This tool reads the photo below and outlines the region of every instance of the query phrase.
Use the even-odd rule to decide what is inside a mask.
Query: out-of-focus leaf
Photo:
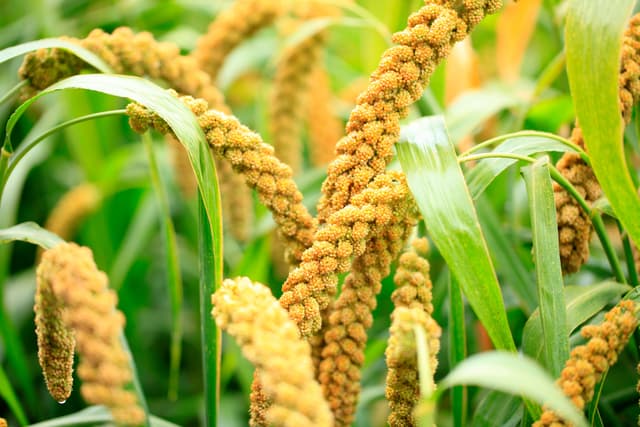
[[[64,241],[59,236],[41,227],[37,224],[33,222],[25,222],[11,227],[0,230],[0,243],[6,243],[14,241],[22,241],[38,245],[45,249],[49,249]]]
[[[523,414],[523,406],[520,398],[511,394],[507,394],[497,391],[490,391],[479,403],[473,416],[471,427],[492,427],[496,426],[507,427],[514,427],[518,426]]]
[[[568,286],[564,288],[565,299],[567,318],[567,335],[569,335],[581,324],[590,318],[605,307],[608,303],[625,292],[631,289],[628,285],[607,281],[596,284],[587,286]],[[536,359],[541,360],[543,351],[544,341],[539,311],[535,310],[525,325],[523,332],[523,342],[522,344],[524,353]]]

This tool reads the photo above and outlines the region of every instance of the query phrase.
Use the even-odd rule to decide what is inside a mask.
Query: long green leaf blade
[[[10,383],[2,366],[0,366],[0,394],[16,417],[21,425],[24,426],[28,424],[28,421],[25,414],[24,410],[20,404],[15,392],[12,387]]]
[[[64,241],[59,236],[41,227],[37,224],[33,222],[25,222],[0,230],[0,242],[2,244],[14,241],[22,241],[38,245],[44,249],[49,249]]]
[[[548,158],[544,157],[522,170],[525,179],[530,206],[530,212],[533,235],[533,246],[538,294],[539,308],[544,339],[543,344],[545,355],[545,365],[554,377],[559,377],[566,360],[569,356],[569,349],[567,329],[567,317],[565,309],[562,274],[559,256],[559,249],[555,203],[549,168]]]
[[[552,409],[563,418],[580,427],[584,427],[588,425],[584,417],[558,387],[548,373],[530,358],[501,351],[495,351],[474,355],[464,361],[448,374],[440,383],[441,389],[461,384],[476,385],[527,397]]]
[[[640,201],[628,170],[622,143],[623,124],[619,106],[618,81],[622,35],[627,20],[636,0],[570,0],[566,24],[566,38],[567,68],[571,92],[574,102],[577,118],[582,128],[585,144],[591,158],[591,163],[596,176],[619,219],[634,241],[640,241]]]
[[[469,301],[476,314],[485,327],[494,344],[497,348],[515,351],[515,346],[510,331],[500,288],[478,220],[477,215],[456,156],[454,148],[448,137],[442,116],[419,119],[403,129],[400,143],[396,145],[400,162],[407,176],[408,183],[422,213],[428,231]]]

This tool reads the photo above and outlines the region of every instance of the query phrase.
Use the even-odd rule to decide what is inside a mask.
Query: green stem
[[[69,120],[53,127],[36,137],[30,142],[23,144],[13,153],[3,147],[0,158],[0,201],[2,198],[3,190],[9,177],[15,168],[18,162],[31,150],[38,144],[51,135],[69,126],[90,120],[100,118],[127,114],[125,109],[114,110],[96,113],[87,115]],[[5,139],[5,144],[9,143],[9,147],[11,142]],[[8,166],[7,163],[11,156]]]
[[[543,137],[555,140],[569,147],[574,151],[578,153],[585,162],[590,165],[589,158],[585,151],[581,147],[566,139],[552,133],[528,130],[526,131],[521,131],[502,135],[485,141],[472,147],[468,150],[461,154],[461,157],[465,157],[481,149],[501,143],[508,139],[523,137]]]
[[[629,278],[629,282],[633,287],[637,287],[639,285],[638,280],[638,275],[636,269],[634,257],[633,255],[632,244],[628,234],[624,231],[620,222],[618,220],[618,228],[622,237],[623,245]]]
[[[473,155],[467,155],[458,157],[458,162],[461,163],[465,162],[485,159],[490,158],[505,158],[523,161],[530,163],[534,163],[536,161],[533,158],[516,154],[508,153],[496,153],[492,152],[490,153],[485,153]]]
[[[153,147],[153,141],[148,131],[142,137],[143,142],[149,163],[150,178],[159,203],[162,217],[163,231],[166,246],[165,251],[168,279],[169,297],[172,314],[172,322],[168,397],[171,401],[177,399],[180,368],[182,332],[183,328],[182,323],[183,285],[181,279],[175,228],[171,218],[168,196],[162,181]]]
[[[577,201],[580,206],[591,219],[594,229],[602,245],[608,260],[615,275],[616,279],[619,283],[627,283],[626,279],[614,248],[607,234],[601,215],[593,211],[585,200],[575,188],[551,163],[549,166],[552,179],[558,183],[564,189]]]
[[[25,80],[21,81],[12,88],[1,98],[0,99],[0,105],[1,105],[6,102],[14,96],[21,89],[29,83]]]
[[[132,355],[126,338],[123,331],[119,337],[120,343],[128,359],[129,366],[132,374],[131,385],[136,396],[140,406],[143,410],[145,415],[144,427],[151,427],[149,416],[149,411],[145,396],[139,379],[135,362]]]

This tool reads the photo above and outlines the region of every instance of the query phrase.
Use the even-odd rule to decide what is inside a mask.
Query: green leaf
[[[618,80],[619,76],[622,35],[629,15],[633,8],[636,0],[570,0],[566,24],[566,36],[567,70],[577,118],[582,128],[585,144],[590,156],[593,169],[598,180],[614,211],[633,241],[640,241],[640,203],[627,166],[623,148],[623,123],[620,112]]]
[[[628,285],[621,284],[615,282],[608,281],[587,286],[568,286],[564,288],[567,319],[567,328],[566,332],[568,336],[580,325],[604,308],[609,302],[631,289]],[[523,341],[522,345],[524,353],[538,360],[542,360],[542,350],[544,343],[540,313],[536,309],[527,322],[523,330]]]
[[[546,371],[530,358],[524,356],[502,351],[493,351],[478,354],[468,358],[451,371],[439,384],[441,391],[449,387],[462,384],[473,385],[484,387],[530,398],[540,404],[545,405],[562,417],[580,427],[588,426],[586,419],[563,393]]]
[[[449,331],[449,367],[453,368],[463,361],[467,356],[466,331],[466,322],[464,310],[464,304],[460,287],[456,279],[449,274],[449,315],[448,319]],[[460,427],[466,424],[468,400],[467,388],[463,386],[456,386],[451,389],[453,424],[456,427]]]
[[[458,97],[452,105],[447,110],[445,114],[445,119],[452,140],[457,141],[466,135],[471,133],[486,120],[503,109],[513,107],[522,104],[523,100],[516,95],[512,87],[496,85],[490,85],[481,89],[467,93]]]
[[[28,107],[40,97],[53,92],[68,89],[86,89],[131,99],[143,105],[160,116],[171,128],[186,150],[198,183],[198,188],[206,221],[200,223],[207,226],[200,229],[199,237],[206,241],[211,254],[206,265],[200,265],[202,272],[200,285],[203,311],[201,320],[203,333],[203,352],[206,356],[205,377],[205,408],[208,427],[216,424],[215,412],[218,404],[217,389],[217,359],[219,340],[216,326],[210,315],[211,309],[210,295],[222,284],[222,222],[220,212],[220,195],[213,162],[204,134],[192,112],[179,100],[152,82],[136,77],[101,74],[85,74],[70,77],[55,84],[42,91],[19,106],[10,117],[7,123],[6,141],[10,141],[11,133],[17,121]]]
[[[533,248],[536,271],[536,278],[543,336],[543,347],[545,354],[545,366],[554,377],[559,377],[563,367],[569,356],[569,349],[567,329],[567,318],[563,290],[563,281],[560,261],[556,214],[553,189],[549,169],[548,158],[544,157],[522,170],[526,184],[530,207],[530,212],[533,236]]]
[[[519,397],[496,391],[490,391],[480,402],[476,408],[471,425],[473,427],[492,427],[496,426],[507,427],[514,427],[518,426],[523,414],[522,410],[523,408],[521,400]]]
[[[16,241],[22,241],[38,245],[44,249],[49,249],[65,241],[55,234],[41,227],[37,224],[33,222],[24,222],[8,228],[0,229],[0,243],[6,243]]]
[[[49,38],[28,42],[0,50],[0,64],[11,59],[39,49],[56,48],[60,48],[69,51],[99,71],[106,73],[112,73],[111,68],[99,57],[90,51],[77,44],[65,40],[54,38]]]
[[[112,422],[113,418],[107,408],[103,406],[91,406],[75,413],[34,424],[31,424],[30,427],[70,427],[74,426],[99,424]],[[178,427],[178,425],[154,416],[150,416],[150,427]]]
[[[21,405],[10,383],[2,366],[0,366],[0,395],[4,399],[8,406],[19,421],[20,425],[24,426],[28,424],[28,421],[25,414],[24,410]]]
[[[461,287],[469,302],[497,348],[515,351],[515,346],[510,331],[500,288],[478,220],[472,200],[456,157],[455,149],[448,137],[443,119],[440,115],[417,120],[404,128],[401,134],[400,143],[396,144],[399,160],[407,177],[410,188],[422,213],[427,230]]]
[[[515,154],[523,156],[529,156],[540,153],[549,152],[561,152],[574,151],[568,146],[553,138],[541,136],[516,136],[507,139],[495,148],[491,153],[511,154]],[[479,160],[477,165],[471,169],[466,173],[466,177],[469,188],[473,198],[477,199],[492,182],[499,175],[509,167],[517,162],[517,159],[499,157]]]

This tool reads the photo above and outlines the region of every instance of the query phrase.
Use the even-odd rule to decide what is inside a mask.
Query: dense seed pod
[[[222,287],[212,296],[213,309],[212,314],[220,328],[226,330],[238,343],[247,359],[255,365],[261,389],[270,403],[264,416],[268,425],[272,426],[328,427],[333,425],[332,416],[318,383],[313,377],[313,372],[309,344],[301,337],[296,324],[292,322],[287,313],[273,296],[268,288],[258,283],[253,283],[247,278],[240,278],[233,280],[225,280]]]
[[[388,370],[385,394],[389,403],[390,411],[388,422],[391,427],[408,427],[416,425],[414,413],[420,394],[415,331],[414,326],[420,327],[425,331],[430,358],[430,367],[432,375],[437,367],[437,354],[440,347],[439,340],[441,329],[434,319],[428,315],[422,307],[418,306],[409,307],[405,306],[399,306],[394,309],[388,344],[385,354]],[[435,388],[435,384],[431,376],[431,386]]]
[[[284,2],[268,0],[237,0],[226,10],[222,11],[210,25],[206,33],[197,41],[197,46],[192,55],[198,63],[202,70],[208,73],[211,78],[215,80],[225,60],[233,49],[261,29],[268,26],[281,14],[285,11]]]
[[[309,100],[307,109],[310,159],[314,166],[325,166],[335,158],[335,147],[337,142],[343,134],[342,122],[332,109],[332,95],[328,72],[321,63],[313,68],[311,79],[313,83],[310,87]]]
[[[431,373],[434,373],[438,365],[439,338],[442,330],[431,316],[433,310],[431,289],[432,285],[429,276],[429,264],[424,257],[428,249],[427,239],[417,239],[412,242],[412,248],[401,255],[394,279],[397,288],[392,295],[395,308],[392,314],[392,323],[386,355],[388,371],[386,385],[386,396],[390,406],[389,425],[393,427],[416,425],[413,412],[418,401],[419,393],[417,359],[413,326],[418,324],[425,330],[428,341]],[[431,379],[432,386],[436,387]]]
[[[384,170],[392,155],[392,146],[397,141],[400,129],[399,121],[408,114],[408,107],[420,97],[438,63],[448,54],[453,44],[463,39],[473,27],[487,14],[495,12],[501,5],[500,0],[468,0],[462,1],[440,0],[427,5],[409,17],[407,29],[393,35],[393,40],[397,45],[384,53],[378,67],[371,76],[368,87],[358,98],[356,107],[352,112],[346,127],[347,135],[337,143],[338,157],[329,165],[328,176],[322,187],[323,195],[318,208],[320,221],[325,223],[333,213],[350,203],[350,199],[364,189],[370,181]]]
[[[588,325],[582,328],[581,335],[588,340],[586,344],[578,346],[573,349],[557,382],[566,396],[570,398],[578,409],[582,410],[593,398],[595,387],[602,378],[603,374],[617,361],[619,355],[626,345],[631,335],[639,325],[636,316],[638,308],[635,302],[628,300],[622,301],[606,314],[604,322],[599,325]],[[540,419],[533,424],[534,427],[552,426],[557,427],[570,425],[550,410],[545,409]]]
[[[271,405],[271,401],[267,397],[262,389],[259,379],[257,370],[254,371],[253,380],[251,387],[250,400],[250,410],[249,408],[250,418],[249,423],[250,427],[268,427],[267,416],[267,411]]]
[[[302,203],[302,196],[292,178],[292,170],[275,157],[272,147],[262,142],[261,137],[239,123],[235,118],[214,110],[208,110],[206,101],[186,96],[181,98],[198,118],[199,123],[212,150],[218,155],[229,161],[236,172],[243,175],[248,186],[255,189],[261,202],[270,209],[287,248],[287,259],[293,265],[299,264],[304,250],[311,245],[316,223]],[[135,132],[143,132],[152,127],[162,133],[171,133],[170,127],[159,117],[139,104],[132,103],[127,108],[130,124]]]
[[[380,175],[360,194],[354,197],[351,204],[330,217],[324,227],[317,232],[312,246],[304,252],[300,266],[291,272],[283,286],[283,293],[280,299],[281,304],[288,310],[290,315],[299,326],[303,336],[310,336],[320,329],[322,322],[322,312],[327,309],[332,298],[335,294],[339,274],[351,270],[351,259],[359,257],[365,253],[368,240],[372,231],[389,226],[393,223],[397,212],[407,212],[406,205],[409,195],[404,176],[398,172],[389,172]]]
[[[587,261],[589,254],[589,243],[591,236],[592,227],[590,218],[573,198],[558,184],[554,182],[554,193],[558,225],[560,255],[563,273],[567,274],[576,272]],[[631,119],[632,107],[640,97],[640,14],[633,16],[623,38],[619,83],[619,94],[622,117],[627,125]],[[577,153],[565,153],[559,161],[556,166],[560,173],[570,182],[589,204],[601,197],[602,193],[600,186],[592,170]],[[571,137],[572,142],[584,148],[584,142],[581,129],[576,126]]]
[[[75,344],[73,333],[63,322],[63,313],[64,307],[62,303],[55,295],[49,282],[45,280],[38,280],[36,289],[34,310],[38,350],[38,358],[44,377],[47,388],[54,399],[59,402],[63,402],[67,400],[72,391],[73,381],[72,375]]]
[[[376,297],[381,289],[381,281],[389,274],[391,262],[398,256],[417,221],[417,210],[412,197],[407,197],[392,208],[392,218],[383,226],[372,224],[365,252],[354,260],[350,273],[344,281],[340,295],[332,306],[328,316],[328,324],[324,333],[324,345],[319,366],[318,377],[327,400],[334,414],[336,426],[349,426],[353,421],[360,391],[361,368],[364,362],[364,352],[367,340],[367,331],[371,326],[373,321],[372,312],[376,305]]]
[[[109,290],[106,275],[97,269],[90,249],[71,243],[62,243],[44,252],[37,270],[38,287],[50,289],[63,308],[62,319],[66,327],[73,331],[80,360],[77,372],[82,382],[81,392],[85,400],[91,404],[99,404],[107,406],[117,424],[124,425],[139,425],[144,422],[145,414],[133,392],[125,388],[132,380],[128,356],[120,342],[120,337],[124,323],[124,316],[116,309],[117,297],[113,291]]]

